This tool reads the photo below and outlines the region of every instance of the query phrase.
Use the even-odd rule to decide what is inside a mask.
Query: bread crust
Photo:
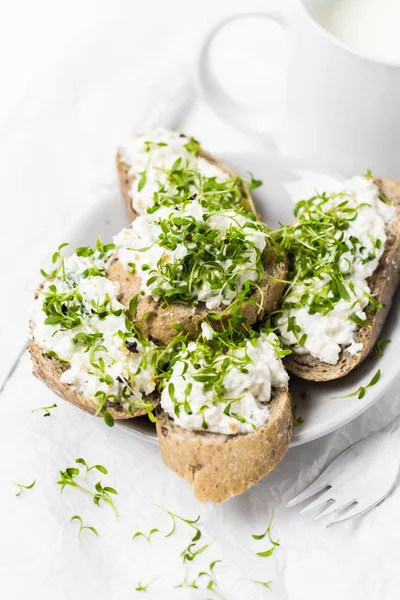
[[[80,393],[72,389],[70,385],[62,383],[60,380],[62,373],[66,370],[64,365],[60,361],[45,354],[35,341],[31,340],[27,346],[31,356],[33,368],[33,374],[47,386],[52,391],[63,399],[77,407],[92,415],[96,415],[97,411],[97,407],[95,403]],[[106,405],[107,411],[115,420],[128,419],[145,414],[148,412],[144,409],[135,409],[132,414],[121,406]],[[159,398],[158,394],[154,393],[146,399],[154,409],[159,402]]]
[[[116,156],[116,163],[119,180],[120,189],[123,197],[126,211],[128,216],[129,222],[132,222],[139,214],[133,209],[132,204],[131,188],[136,176],[130,172],[131,166],[123,160],[123,153],[121,149],[119,149]],[[235,172],[228,166],[218,159],[214,157],[206,151],[201,149],[199,155],[228,174],[232,177],[236,177]],[[255,214],[256,212],[252,199],[245,186],[243,185],[240,189],[243,198],[242,205],[246,210]]]
[[[400,280],[400,182],[387,179],[374,178],[374,183],[378,186],[381,196],[391,201],[396,211],[396,222],[394,234],[386,243],[385,250],[375,271],[368,281],[372,295],[384,306],[368,317],[368,323],[360,327],[356,330],[354,338],[357,343],[362,343],[363,347],[358,356],[350,355],[344,348],[340,353],[338,361],[335,365],[324,363],[308,354],[301,355],[293,353],[284,358],[284,365],[290,372],[303,379],[317,382],[334,380],[343,377],[364,361],[373,348],[380,334],[391,305],[395,292]]]
[[[287,451],[293,428],[293,419],[290,395],[286,388],[276,390],[269,405],[269,417],[266,423],[253,433],[231,435],[185,430],[178,425],[159,407],[156,411],[156,426],[162,458],[165,464],[192,485],[196,498],[201,502],[209,501],[215,503],[223,502],[234,496],[241,494],[254,485],[276,467]]]
[[[180,324],[183,328],[184,332],[188,333],[190,338],[195,338],[201,324],[210,312],[219,313],[226,311],[223,317],[222,323],[226,323],[232,314],[226,306],[221,306],[212,311],[206,308],[205,304],[201,302],[192,307],[180,303],[171,304],[163,308],[163,301],[156,302],[151,296],[139,296],[137,310],[134,320],[139,323],[145,336],[149,337],[153,342],[159,345],[167,345],[177,334],[176,329],[171,329],[171,325]],[[242,313],[247,325],[251,325],[260,320],[267,313],[275,310],[285,287],[287,275],[287,261],[285,257],[278,261],[275,250],[271,249],[266,253],[265,266],[265,275],[260,284],[262,295],[258,289],[253,295],[254,303],[244,302],[242,306]],[[131,299],[141,291],[141,281],[140,276],[127,272],[116,258],[109,268],[107,274],[108,278],[119,283],[121,294],[118,299],[124,306],[129,306]],[[221,326],[220,321],[213,321],[213,327],[218,330]]]

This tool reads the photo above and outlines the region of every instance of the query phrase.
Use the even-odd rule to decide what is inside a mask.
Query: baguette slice
[[[32,339],[27,346],[31,356],[33,367],[33,374],[47,386],[52,391],[65,400],[92,415],[96,415],[97,411],[97,405],[91,400],[73,389],[70,385],[62,383],[60,377],[67,367],[55,358],[46,355],[38,345]],[[126,419],[146,414],[146,410],[142,408],[136,409],[131,413],[120,405],[113,405],[110,403],[106,405],[107,411],[115,420]],[[155,392],[146,398],[153,408],[159,403],[159,396]]]
[[[225,311],[224,319],[225,323],[231,315],[229,307],[223,306],[211,311],[202,302],[193,307],[183,304],[171,304],[163,308],[163,301],[156,302],[151,296],[139,296],[135,321],[139,323],[145,335],[158,345],[167,345],[177,334],[176,329],[171,329],[172,325],[179,324],[192,339],[197,335],[200,324],[207,316],[209,312],[221,312]],[[258,289],[253,295],[254,303],[244,302],[242,306],[242,313],[247,325],[251,325],[262,318],[265,313],[274,311],[277,306],[284,289],[287,275],[287,262],[286,257],[278,257],[272,247],[266,254],[265,265],[265,276],[260,285],[262,295]],[[120,284],[121,295],[118,300],[127,307],[131,299],[141,291],[141,281],[138,275],[127,272],[116,258],[114,263],[110,265],[106,276],[110,279],[116,281]],[[213,321],[213,328],[218,329],[219,321]]]
[[[308,354],[300,355],[293,353],[284,358],[285,367],[291,372],[302,379],[318,382],[334,380],[345,376],[361,363],[369,354],[378,339],[391,306],[392,300],[400,279],[400,182],[387,179],[374,178],[374,183],[378,186],[381,196],[392,202],[396,212],[396,223],[393,236],[387,240],[384,253],[381,258],[378,267],[368,281],[372,296],[381,302],[384,307],[368,317],[368,324],[362,326],[357,329],[354,337],[356,342],[364,345],[358,356],[350,355],[344,348],[340,353],[338,362],[334,365],[324,363]]]
[[[264,477],[279,464],[287,451],[293,428],[293,419],[290,394],[286,389],[279,389],[275,391],[269,406],[269,417],[267,422],[253,433],[231,435],[187,430],[175,424],[168,414],[159,407],[156,412],[156,426],[161,453],[164,463],[193,486],[195,496],[201,502],[209,501],[219,503],[244,492]]]
[[[127,214],[130,222],[132,222],[139,214],[133,209],[132,204],[131,187],[136,177],[134,174],[130,173],[132,165],[130,165],[123,160],[123,154],[121,150],[117,151],[116,162],[121,192],[124,199]],[[209,162],[222,170],[232,177],[236,177],[235,172],[221,161],[204,150],[200,150],[199,155]],[[251,197],[244,184],[240,189],[243,199],[242,206],[249,212],[256,214],[256,211]]]

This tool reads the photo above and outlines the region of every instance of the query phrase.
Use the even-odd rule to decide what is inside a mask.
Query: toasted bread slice
[[[317,382],[334,380],[345,376],[362,362],[368,356],[379,337],[392,302],[393,297],[400,280],[400,183],[393,180],[374,178],[374,183],[378,186],[381,196],[392,202],[396,212],[396,225],[392,237],[387,240],[384,252],[377,268],[368,281],[372,296],[382,303],[383,307],[368,317],[368,323],[358,328],[354,337],[355,341],[363,345],[361,352],[357,355],[352,355],[344,349],[340,353],[338,362],[334,365],[324,363],[308,354],[301,355],[293,353],[284,358],[285,367],[291,372],[301,378]]]
[[[223,306],[211,311],[201,302],[192,307],[185,304],[174,303],[164,307],[162,301],[157,302],[150,296],[139,296],[135,321],[140,324],[145,335],[158,345],[167,345],[177,333],[171,326],[177,324],[181,325],[184,331],[192,338],[196,337],[200,323],[211,313],[224,312],[223,321],[227,321],[231,315],[229,307]],[[285,257],[277,258],[275,250],[271,248],[266,253],[264,278],[260,283],[260,289],[255,292],[252,297],[253,302],[244,302],[242,306],[242,313],[247,325],[252,325],[263,317],[265,313],[274,311],[284,290],[287,273],[287,261]],[[131,299],[141,291],[141,281],[138,275],[127,272],[116,258],[107,271],[107,278],[116,281],[120,284],[121,295],[118,300],[127,307]],[[219,321],[213,321],[213,328],[218,329]]]
[[[117,170],[118,171],[120,187],[124,200],[127,214],[130,222],[132,222],[139,214],[133,209],[132,204],[131,188],[136,176],[130,172],[132,166],[123,161],[122,150],[118,150],[116,158]],[[199,155],[209,162],[222,170],[232,177],[236,177],[235,172],[221,161],[204,150],[200,150]],[[245,185],[242,185],[240,189],[243,199],[242,206],[248,211],[257,214],[251,197]]]
[[[97,415],[97,407],[96,403],[75,390],[69,385],[61,382],[60,378],[63,372],[68,368],[55,358],[46,355],[38,345],[32,339],[28,346],[32,361],[33,367],[33,374],[47,386],[52,391],[65,400],[92,415]],[[147,410],[142,408],[138,409],[134,409],[132,413],[122,407],[122,405],[118,405],[107,403],[105,407],[107,411],[115,420],[122,419],[128,419],[145,414]],[[159,402],[159,398],[158,394],[154,393],[145,400],[154,408]]]
[[[287,389],[276,389],[269,405],[269,417],[266,423],[253,433],[231,435],[187,430],[179,426],[159,407],[156,412],[156,425],[160,448],[164,463],[193,486],[195,496],[201,502],[209,501],[219,503],[244,492],[264,477],[277,466],[286,453],[292,433],[293,423],[290,394]]]

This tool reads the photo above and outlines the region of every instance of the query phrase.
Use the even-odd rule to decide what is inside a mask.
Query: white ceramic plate
[[[392,343],[386,347],[384,357],[371,356],[358,368],[343,379],[332,382],[315,384],[292,377],[290,383],[290,389],[297,412],[304,420],[303,424],[296,426],[291,446],[299,445],[324,436],[352,420],[368,408],[379,398],[395,379],[399,371],[396,351],[400,346],[400,319],[399,314],[400,294],[397,294],[382,336],[391,339]],[[250,171],[265,183],[254,195],[256,205],[264,221],[272,226],[277,226],[279,222],[290,223],[293,219],[293,204],[300,199],[310,197],[317,190],[330,192],[338,189],[343,181],[341,177],[312,171],[258,155],[244,154],[227,154],[220,157],[244,177]],[[98,203],[74,229],[69,240],[73,247],[93,243],[99,234],[107,241],[123,227],[127,225],[127,221],[119,191],[115,186],[106,186]],[[134,434],[152,443],[157,443],[154,426],[148,421],[147,416],[119,423],[127,428]],[[383,372],[379,382],[369,390],[361,401],[357,397],[336,399],[332,397],[343,396],[355,391],[360,385],[366,385],[374,375],[378,368]]]

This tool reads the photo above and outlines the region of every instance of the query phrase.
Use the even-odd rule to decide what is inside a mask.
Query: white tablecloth
[[[215,568],[221,596],[230,600],[247,598],[375,600],[396,600],[400,587],[400,491],[398,486],[383,504],[360,519],[328,529],[294,509],[286,509],[283,503],[315,477],[327,462],[349,444],[388,423],[400,410],[398,385],[360,418],[329,436],[290,451],[276,471],[244,495],[220,506],[198,505],[189,486],[164,467],[157,448],[134,437],[117,425],[113,429],[55,398],[42,384],[32,377],[27,353],[14,365],[27,337],[28,304],[39,275],[39,262],[57,246],[88,203],[96,201],[96,189],[114,180],[113,154],[118,143],[135,127],[147,101],[147,89],[162,74],[193,68],[199,41],[211,24],[231,11],[262,7],[263,1],[245,7],[238,1],[190,3],[176,0],[168,2],[122,2],[90,4],[92,12],[73,3],[67,22],[76,35],[59,46],[57,52],[64,55],[37,77],[3,126],[0,142],[1,176],[0,266],[2,275],[0,302],[1,367],[0,382],[7,380],[1,393],[0,450],[0,597],[5,600],[36,599],[119,599],[142,597],[136,587],[158,577],[149,585],[146,598],[213,598],[211,591],[173,587],[184,580],[186,565],[190,582],[215,559],[222,560]],[[262,142],[248,138],[220,122],[200,100],[181,123],[214,153],[228,149],[262,151]],[[85,494],[67,487],[62,496],[57,482],[59,470],[73,465],[77,457],[84,457],[89,464],[102,463],[110,474],[88,477],[91,487],[97,480],[117,488],[118,523],[108,506],[96,507]],[[168,533],[169,519],[156,503],[190,519],[199,516],[203,540],[211,546],[191,563],[182,564],[180,553],[190,540],[189,528],[181,522],[171,537],[154,534],[149,545],[144,538],[131,539],[138,529],[146,533],[154,527]],[[269,545],[252,539],[251,535],[265,530],[273,507],[275,511],[272,533],[281,543],[272,556],[263,559],[255,554]],[[81,546],[78,540],[78,524],[68,522],[75,513],[98,530],[99,538],[85,530]],[[48,418],[30,410],[56,401],[58,406]],[[29,485],[36,478],[36,486],[16,497],[13,481]],[[248,580],[272,581],[270,591]]]

